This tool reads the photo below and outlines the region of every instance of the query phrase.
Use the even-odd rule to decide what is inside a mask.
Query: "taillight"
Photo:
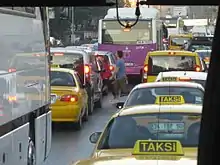
[[[195,71],[198,72],[202,71],[201,70],[201,67],[197,65],[195,67]]]
[[[17,101],[17,97],[15,96],[8,96],[8,101],[11,102],[16,102]]]
[[[9,67],[8,72],[16,72],[16,69],[14,68],[10,68]]]
[[[63,95],[62,97],[61,95],[60,101],[69,102],[77,102],[78,101],[78,97],[75,95]]]
[[[143,69],[143,70],[145,73],[148,72],[148,65],[145,65]]]
[[[84,72],[85,74],[89,74],[90,73],[90,69],[89,65],[85,65],[84,68]]]
[[[163,40],[163,43],[167,43],[168,42],[166,38],[163,38],[162,42]]]
[[[109,67],[110,71],[114,71],[114,66],[110,65]]]

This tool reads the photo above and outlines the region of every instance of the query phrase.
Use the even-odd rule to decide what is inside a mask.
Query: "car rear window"
[[[174,46],[181,46],[185,44],[183,43],[186,43],[191,39],[188,37],[171,37],[170,41],[171,39],[171,45]]]
[[[96,59],[97,59],[103,63],[105,63],[110,64],[109,57],[106,55],[96,55]]]
[[[52,53],[53,58],[52,61],[53,64],[57,64],[64,65],[65,68],[70,68],[69,67],[71,66],[68,67],[68,63],[69,65],[70,63],[72,67],[73,66],[80,64],[83,64],[83,56],[82,54],[70,53]],[[65,65],[66,63],[66,67]]]
[[[196,56],[186,56],[182,55],[174,56],[163,55],[159,56],[158,55],[156,56],[150,56],[149,59],[148,64],[149,72],[155,74],[159,74],[160,72],[169,71],[195,71],[196,61]]]
[[[144,105],[151,104],[155,104],[156,98],[157,96],[164,95],[182,95],[185,101],[185,103],[192,104],[202,104],[203,100],[204,91],[201,90],[197,88],[187,87],[179,87],[171,86],[169,87],[159,87],[145,88],[137,89],[131,92],[124,106],[126,107],[129,106]]]
[[[60,71],[51,71],[51,86],[71,86],[75,87],[76,85],[73,75],[69,73]]]
[[[122,116],[117,117],[110,122],[108,126],[108,129],[104,131],[104,136],[101,140],[98,146],[98,149],[108,149],[129,148],[133,148],[136,141],[139,140],[145,140],[149,139],[156,140],[179,140],[183,147],[198,147],[198,143],[200,130],[201,114],[199,113],[164,113],[156,112],[158,113],[138,114],[134,115]]]
[[[78,72],[82,80],[84,79],[84,62],[83,55],[78,53],[79,54],[75,53],[52,53],[53,58],[52,63],[53,64],[59,64],[60,69],[61,68],[65,68],[72,69]]]

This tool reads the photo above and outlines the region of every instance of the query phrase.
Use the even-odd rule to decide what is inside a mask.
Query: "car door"
[[[98,76],[98,88],[100,92],[102,92],[103,80],[101,76],[101,72],[102,72],[104,68],[103,67],[103,63],[99,60],[96,59],[98,70],[99,72],[97,76]]]
[[[81,96],[82,96],[83,104],[84,108],[87,104],[88,100],[88,96],[86,91],[84,87],[83,86],[83,82],[80,77],[78,73],[76,72],[74,75],[78,84],[79,84]]]
[[[95,56],[91,55],[90,61],[91,69],[91,81],[93,82],[94,86],[94,93],[96,94],[100,92],[101,91],[99,87],[100,79],[100,75],[99,70]],[[99,99],[97,97],[97,94],[95,99]]]

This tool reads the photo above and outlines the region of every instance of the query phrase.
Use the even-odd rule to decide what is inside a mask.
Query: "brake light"
[[[110,71],[114,71],[114,66],[110,65],[109,67]]]
[[[65,54],[61,53],[54,53],[54,56],[63,56]]]
[[[8,100],[9,102],[13,102],[17,101],[17,100],[16,96],[8,96]]]
[[[202,71],[201,70],[200,66],[196,65],[195,67],[195,71],[198,72]]]
[[[167,39],[163,38],[162,42],[163,40],[163,43],[167,43],[168,42]]]
[[[78,97],[75,95],[63,95],[62,97],[61,95],[60,101],[69,102],[77,102],[78,101]]]
[[[144,72],[148,72],[148,65],[145,65],[143,69]]]
[[[168,52],[169,55],[175,55],[177,53],[175,52]]]
[[[90,73],[90,69],[89,65],[85,65],[84,68],[84,72],[85,74],[89,74]]]
[[[12,73],[10,72],[16,72],[16,69],[14,68],[9,68],[8,71],[8,72]]]

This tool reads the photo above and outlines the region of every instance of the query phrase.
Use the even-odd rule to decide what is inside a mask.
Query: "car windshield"
[[[167,87],[157,87],[145,88],[137,89],[131,92],[124,106],[126,107],[129,106],[144,105],[151,104],[155,104],[156,98],[157,96],[164,95],[182,95],[185,101],[185,103],[192,104],[202,104],[204,92],[201,90],[197,88],[187,87],[182,87],[171,86]]]
[[[122,29],[124,29],[120,24],[119,25],[117,20],[104,20],[102,26],[102,43],[105,44],[147,44],[152,43],[152,29],[151,20],[142,20],[138,21],[136,25],[129,31],[125,31]],[[129,21],[131,24],[135,22],[136,21]]]
[[[195,56],[183,56],[185,55],[179,56],[181,55],[176,56],[162,55],[161,56],[157,55],[155,56],[151,56],[150,55],[148,64],[149,62],[148,68],[149,66],[149,72],[154,73],[152,74],[157,74],[164,71],[195,71],[195,69],[196,61]]]
[[[111,121],[106,131],[104,131],[104,136],[101,140],[98,146],[98,149],[113,149],[128,148],[132,148],[137,140],[145,140],[149,139],[156,140],[179,140],[182,144],[183,147],[198,147],[198,143],[199,135],[200,128],[201,114],[197,113],[161,113],[153,113],[123,116],[117,117]]]
[[[183,46],[185,42],[186,43],[191,39],[188,37],[171,37],[170,41],[171,39],[171,46]]]
[[[51,86],[71,86],[75,87],[76,85],[75,81],[72,74],[66,72],[58,71],[51,71]]]
[[[193,44],[189,46],[188,50],[190,51],[203,50],[212,50],[212,45],[211,44],[209,45],[210,44],[204,45],[206,44],[201,44],[195,45],[197,44]]]

